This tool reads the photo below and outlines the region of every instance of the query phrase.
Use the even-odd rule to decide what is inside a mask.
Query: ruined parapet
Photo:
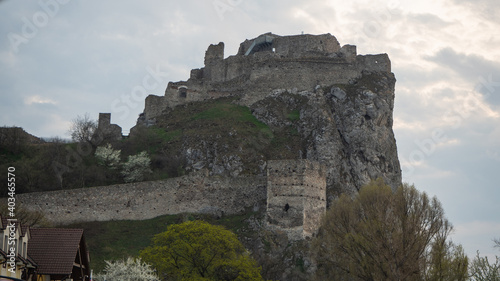
[[[122,135],[122,128],[119,126],[115,124],[111,124],[111,113],[99,113],[98,127],[97,128],[95,137],[108,141],[121,140],[123,136]]]
[[[367,70],[365,71],[378,72],[383,72],[390,73],[391,71],[391,63],[388,55],[386,54],[379,54],[375,55],[360,55],[356,58],[358,66],[360,71]]]
[[[244,55],[246,56],[260,52],[272,52],[282,57],[287,57],[291,58],[296,57],[301,57],[313,55],[321,55],[332,54],[340,51],[340,45],[336,38],[332,34],[312,35],[307,34],[305,35],[281,36],[270,33],[260,35],[259,37],[241,43],[239,48],[238,55]]]
[[[315,235],[319,227],[321,216],[326,210],[326,176],[325,169],[319,163],[307,160],[270,160],[267,164],[267,217],[266,222],[269,227],[286,232],[290,240],[297,240]]]
[[[344,45],[340,50],[340,52],[346,60],[347,61],[351,63],[355,61],[356,59],[357,53],[357,49],[355,45]]]
[[[221,42],[220,43],[216,45],[212,44],[209,46],[205,54],[205,58],[204,62],[205,66],[207,66],[211,64],[216,63],[223,60],[224,58],[224,44],[225,43]]]
[[[285,36],[276,38],[273,42],[273,46],[277,54],[287,57],[305,57],[313,55],[317,55],[332,54],[338,52],[340,49],[340,45],[336,38],[330,34],[324,34],[322,35],[305,35]]]
[[[237,54],[224,59],[224,42],[209,46],[205,54],[204,67],[192,70],[188,81],[170,82],[166,88],[164,97],[161,101],[156,98],[152,104],[153,98],[148,97],[144,114],[148,120],[155,118],[165,109],[192,102],[231,96],[237,97],[240,105],[249,106],[265,98],[276,89],[296,89],[300,91],[313,91],[317,86],[328,87],[335,84],[348,84],[362,76],[364,72],[391,72],[391,65],[387,54],[373,55],[357,55],[356,46],[352,45],[345,45],[341,47],[336,37],[330,34],[282,36],[271,33],[267,33],[241,43]]]
[[[205,54],[204,64],[205,66],[203,73],[203,78],[210,80],[220,80],[220,78],[223,73],[222,64],[223,66],[224,52],[224,43],[220,42],[219,44],[215,45],[210,45],[207,50]]]

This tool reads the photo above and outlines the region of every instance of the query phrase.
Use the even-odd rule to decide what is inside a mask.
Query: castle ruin
[[[192,69],[189,80],[168,83],[164,96],[151,95],[146,98],[144,112],[141,121],[145,124],[154,124],[154,119],[167,109],[190,102],[207,100],[230,96],[237,96],[241,105],[249,106],[254,103],[265,98],[272,90],[279,89],[311,90],[318,86],[329,86],[333,84],[346,84],[362,75],[362,71],[370,71],[391,73],[391,64],[387,54],[369,55],[357,55],[356,46],[352,45],[345,45],[341,47],[336,38],[330,34],[310,35],[280,36],[269,32],[256,38],[241,43],[237,54],[224,59],[224,42],[209,46],[205,54],[204,67],[199,69]]]
[[[119,126],[115,124],[111,124],[111,113],[99,113],[98,125],[95,134],[94,138],[99,138],[102,140],[107,140],[109,141],[114,140],[118,140],[122,139],[123,135],[122,134],[122,128]]]
[[[231,141],[237,148],[230,152],[220,141],[221,136],[193,134],[191,143],[183,134],[178,154],[190,159],[186,163],[193,172],[185,176],[158,181],[39,193],[19,194],[18,199],[28,208],[43,212],[50,220],[60,223],[99,220],[146,219],[161,215],[188,212],[224,214],[236,214],[252,210],[266,210],[265,223],[269,228],[285,232],[292,241],[314,236],[320,224],[321,215],[325,212],[328,203],[342,193],[353,194],[372,179],[381,177],[394,189],[401,184],[401,171],[392,126],[395,81],[388,54],[357,55],[356,46],[350,45],[341,46],[335,37],[329,34],[284,36],[268,33],[241,43],[237,54],[224,59],[224,43],[209,46],[205,54],[204,68],[192,70],[188,81],[169,82],[163,96],[150,95],[146,98],[144,110],[137,122],[137,126],[152,126],[178,105],[227,97],[234,97],[230,102],[248,107],[255,118],[267,126],[268,130],[282,130],[294,135],[300,137],[301,145],[285,157],[271,158],[256,149],[252,153],[259,154],[257,169],[252,173],[241,174],[244,155],[235,134],[230,131]],[[121,128],[110,123],[110,113],[99,115],[98,131],[121,139]],[[164,126],[165,132],[174,129]]]

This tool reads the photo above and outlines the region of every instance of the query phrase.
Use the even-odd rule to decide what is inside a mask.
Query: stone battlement
[[[391,64],[387,54],[371,55],[357,55],[356,46],[350,45],[341,46],[335,37],[329,34],[284,36],[268,33],[241,43],[237,54],[224,59],[224,42],[209,46],[205,54],[204,67],[192,70],[188,81],[170,82],[167,86],[164,97],[148,96],[145,101],[144,120],[152,120],[161,114],[163,110],[185,103],[229,96],[235,96],[240,97],[239,103],[248,106],[263,99],[275,89],[284,89],[311,90],[318,86],[330,86],[334,84],[346,84],[362,75],[362,71],[377,72],[391,72]]]

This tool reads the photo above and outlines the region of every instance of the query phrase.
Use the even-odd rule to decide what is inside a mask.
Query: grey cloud
[[[488,20],[496,22],[498,21],[498,17],[500,14],[500,7],[497,0],[451,0],[451,2],[464,7],[464,8],[475,12],[477,16],[482,18]]]
[[[476,83],[476,88],[487,97],[487,101],[495,105],[500,105],[500,62],[488,60],[478,55],[474,54],[469,55],[457,52],[451,48],[444,48],[437,52],[435,55],[426,57],[425,59],[434,62],[443,67],[452,70],[463,79]]]
[[[444,20],[438,16],[433,14],[428,13],[424,14],[423,13],[417,14],[411,14],[413,13],[406,15],[408,22],[413,22],[418,24],[427,26],[428,28],[437,29],[443,28],[451,24],[451,23]]]

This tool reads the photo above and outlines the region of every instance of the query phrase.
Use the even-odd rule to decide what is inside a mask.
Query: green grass
[[[88,248],[90,252],[91,260],[91,268],[97,272],[102,271],[105,265],[104,261],[122,259],[130,256],[134,257],[138,256],[140,251],[148,246],[154,235],[161,232],[166,231],[168,224],[179,223],[179,216],[162,216],[154,219],[139,221],[123,221],[93,222],[81,223],[69,225],[70,228],[83,228]]]
[[[213,105],[213,106],[191,117],[191,120],[226,120],[236,122],[250,123],[254,125],[259,129],[265,129],[269,127],[260,121],[253,115],[248,107],[233,104],[229,103],[220,102]]]
[[[168,142],[179,139],[180,138],[182,134],[182,130],[180,129],[179,129],[172,131],[165,131],[164,129],[160,128],[151,128],[152,132],[163,142]]]
[[[294,121],[298,121],[300,118],[300,111],[298,110],[293,110],[293,111],[287,114],[287,119],[293,122]]]
[[[264,123],[260,121],[252,114],[251,110],[247,107],[231,103],[231,99],[221,99],[200,105],[197,111],[193,112],[178,112],[177,116],[183,116],[182,119],[175,120],[174,126],[179,124],[183,124],[184,128],[183,134],[187,136],[210,135],[217,131],[224,136],[231,132],[236,132],[239,141],[254,143],[261,141],[268,142],[273,138],[273,131]],[[224,141],[230,144],[236,144],[232,138],[226,138]]]
[[[103,270],[105,265],[105,260],[115,260],[139,256],[140,251],[149,246],[152,238],[157,234],[166,231],[169,225],[174,224],[181,223],[188,220],[196,220],[200,219],[213,224],[221,225],[243,237],[251,236],[254,234],[248,231],[247,223],[247,219],[257,214],[249,211],[241,215],[225,216],[219,219],[205,215],[193,214],[189,214],[167,215],[147,220],[131,220],[100,222],[90,222],[73,224],[63,227],[74,228],[83,228],[87,244],[91,259],[91,267],[95,272],[99,272]]]

